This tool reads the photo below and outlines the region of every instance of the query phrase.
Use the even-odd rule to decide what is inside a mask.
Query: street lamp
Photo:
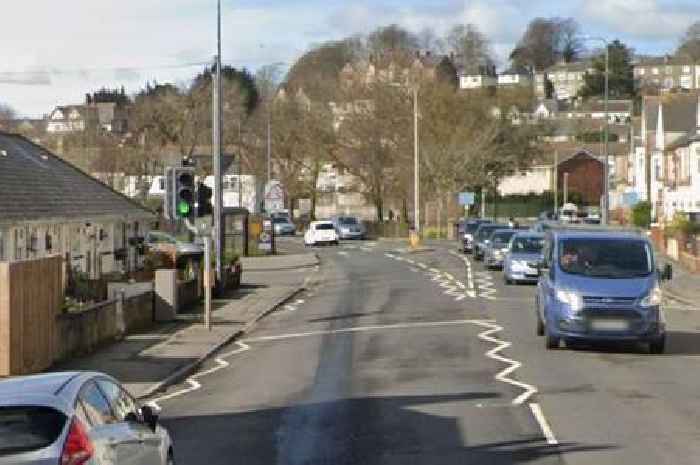
[[[419,181],[420,177],[419,158],[419,146],[418,123],[418,89],[417,85],[412,86],[413,102],[414,142],[414,226],[416,234],[420,235],[420,185]],[[390,86],[395,87],[404,87],[401,83],[391,83]]]
[[[609,98],[609,43],[605,38],[599,37],[584,37],[583,40],[595,41],[599,41],[603,43],[605,47],[605,65],[604,88],[604,106],[605,120],[604,143],[604,156],[605,160],[603,173],[604,179],[604,195],[601,216],[601,223],[607,226],[609,211],[609,143],[609,112],[608,108]]]

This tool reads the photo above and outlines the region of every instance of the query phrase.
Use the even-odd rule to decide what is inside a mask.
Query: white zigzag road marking
[[[511,343],[491,336],[494,333],[501,332],[504,328],[492,322],[479,321],[475,321],[474,324],[488,329],[477,336],[481,339],[496,344],[496,347],[485,353],[486,356],[493,359],[509,365],[509,366],[494,376],[496,380],[521,388],[524,392],[512,400],[512,405],[520,405],[533,395],[539,391],[534,386],[514,380],[508,376],[523,365],[519,362],[505,357],[498,353],[511,346]]]
[[[236,344],[240,347],[237,349],[220,355],[214,359],[217,365],[209,369],[197,373],[187,378],[186,381],[188,387],[157,398],[150,401],[148,404],[157,410],[161,410],[159,403],[200,389],[202,385],[197,380],[209,375],[229,366],[229,364],[225,359],[249,350],[250,346],[241,341],[237,341]]]

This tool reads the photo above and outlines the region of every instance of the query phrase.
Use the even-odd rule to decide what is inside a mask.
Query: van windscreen
[[[653,272],[651,252],[647,243],[641,240],[597,238],[568,238],[560,240],[559,255],[559,263],[562,270],[566,273],[605,278],[627,278],[647,276]]]

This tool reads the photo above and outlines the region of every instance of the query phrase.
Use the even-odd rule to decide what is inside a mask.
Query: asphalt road
[[[317,249],[323,263],[313,276],[315,285],[257,326],[245,339],[223,350],[220,358],[230,365],[200,379],[201,389],[162,402],[163,420],[173,435],[179,464],[501,464],[697,464],[700,453],[700,375],[697,362],[700,351],[700,311],[671,305],[667,313],[670,331],[667,355],[651,356],[634,347],[599,347],[545,351],[543,340],[535,335],[534,286],[504,286],[500,272],[491,272],[455,253],[457,244],[438,243],[434,251],[408,254],[393,242],[357,242]],[[281,244],[284,251],[302,249],[298,238]]]

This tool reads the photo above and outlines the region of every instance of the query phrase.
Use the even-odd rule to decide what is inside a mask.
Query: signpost
[[[284,191],[279,181],[272,180],[266,185],[265,190],[265,209],[267,213],[282,210],[284,209]]]
[[[458,200],[460,205],[466,206],[470,206],[474,204],[475,202],[475,194],[472,192],[462,192],[458,194]]]

